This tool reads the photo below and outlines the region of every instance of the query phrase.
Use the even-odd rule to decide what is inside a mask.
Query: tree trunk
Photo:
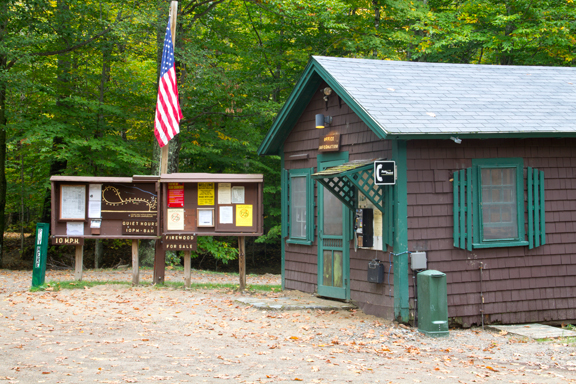
[[[7,128],[6,107],[6,102],[7,84],[5,80],[0,81],[0,269],[3,265],[3,246],[4,242],[5,218],[6,192],[7,187],[6,182],[6,132]],[[7,2],[2,2],[0,6],[0,43],[1,43],[6,32],[8,20],[8,6]],[[6,72],[8,63],[6,54],[2,53],[0,56],[0,72]]]
[[[4,241],[5,219],[6,192],[7,188],[6,175],[6,137],[7,123],[5,111],[6,111],[6,99],[7,85],[5,81],[1,81],[0,84],[0,269],[3,265],[3,247]],[[0,69],[6,69],[7,60],[5,55],[0,55]]]

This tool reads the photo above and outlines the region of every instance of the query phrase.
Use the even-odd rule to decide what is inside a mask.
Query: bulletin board
[[[108,177],[101,177],[53,176],[51,180],[52,188],[52,203],[51,234],[52,244],[59,245],[82,245],[85,238],[130,239],[156,239],[159,235],[159,191],[158,176]]]
[[[259,236],[263,234],[263,176],[259,174],[216,174],[194,173],[161,174],[160,183],[164,198],[162,202],[163,218],[163,235],[174,233],[183,234],[194,234],[200,236]],[[181,208],[176,208],[172,206],[173,199],[169,197],[169,192],[178,184],[183,185],[183,199]]]

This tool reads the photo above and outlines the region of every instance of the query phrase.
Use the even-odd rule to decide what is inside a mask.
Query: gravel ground
[[[0,382],[17,383],[153,383],[159,381],[170,383],[218,383],[223,382],[260,383],[286,381],[300,381],[308,383],[493,383],[557,383],[576,382],[576,341],[539,342],[479,329],[451,330],[449,338],[433,339],[422,335],[410,328],[393,324],[358,311],[262,311],[235,301],[241,294],[228,290],[189,290],[117,285],[103,285],[88,289],[30,292],[31,273],[0,270]],[[85,272],[85,278],[130,281],[130,271]],[[237,276],[194,272],[193,281],[231,280],[236,283]],[[71,272],[49,273],[47,280],[70,279]],[[269,275],[253,279],[278,284],[278,276]],[[180,282],[182,272],[169,271],[165,280],[175,279]],[[273,297],[287,295],[306,296],[298,292],[260,294]]]

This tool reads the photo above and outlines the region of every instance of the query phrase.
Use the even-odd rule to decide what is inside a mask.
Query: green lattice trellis
[[[373,164],[377,159],[359,160],[353,161],[315,173],[311,176],[318,181],[348,207],[353,210],[356,204],[356,190],[361,191],[380,211],[384,212],[384,189],[374,183],[374,173]]]

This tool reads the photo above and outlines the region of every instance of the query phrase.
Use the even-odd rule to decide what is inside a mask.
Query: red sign
[[[168,207],[177,208],[184,208],[184,187],[183,183],[168,183]]]

